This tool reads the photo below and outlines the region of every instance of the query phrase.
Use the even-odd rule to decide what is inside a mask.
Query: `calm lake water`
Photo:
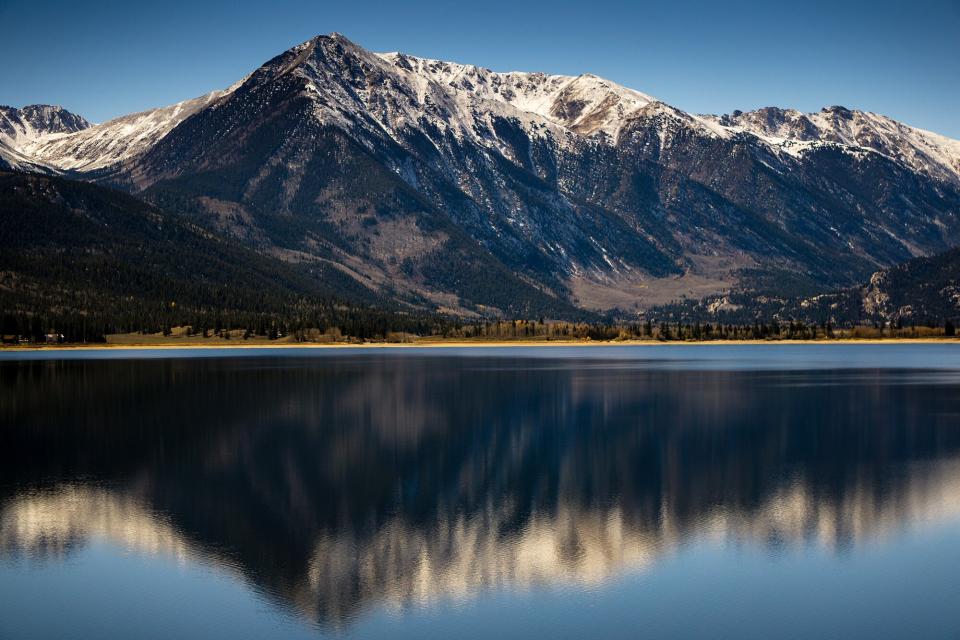
[[[0,638],[722,638],[960,638],[960,347],[956,345],[763,345],[759,346],[201,351],[0,352]]]

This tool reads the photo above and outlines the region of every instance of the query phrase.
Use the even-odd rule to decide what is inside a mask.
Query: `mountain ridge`
[[[960,141],[871,112],[848,109],[838,105],[824,107],[818,112],[804,113],[795,109],[771,106],[748,111],[734,111],[728,114],[696,114],[682,111],[657,98],[590,73],[573,76],[520,71],[498,72],[481,66],[421,57],[401,52],[365,53],[379,58],[399,68],[413,71],[444,86],[473,92],[481,97],[512,106],[520,111],[549,118],[561,94],[571,90],[606,93],[617,97],[625,106],[614,120],[623,120],[649,105],[693,118],[720,136],[731,136],[743,132],[787,142],[829,142],[871,149],[870,144],[861,144],[855,135],[825,125],[824,114],[841,114],[832,121],[839,122],[856,117],[879,120],[915,134],[933,138],[929,146],[943,145],[947,148],[939,150],[944,157],[934,159],[947,163],[951,179],[960,179]],[[102,127],[149,115],[170,121],[161,134],[166,133],[189,115],[217,99],[228,95],[253,74],[250,74],[230,87],[170,105],[118,117],[97,126],[60,107],[46,105],[29,105],[18,110],[54,109],[83,123],[78,127],[41,129],[26,136],[30,141],[48,134],[72,133],[93,127]],[[600,131],[609,135],[612,121],[590,127],[576,119],[565,121],[560,114],[555,114],[552,122],[578,133],[588,135]],[[40,162],[47,156],[60,169],[78,168],[73,164],[56,157],[56,145],[33,144],[26,150]],[[362,49],[341,34],[334,32],[327,36],[317,36],[289,50],[309,54],[316,42],[325,39],[346,43],[357,49]],[[6,112],[19,111],[15,108],[0,106],[0,118]],[[523,93],[521,84],[534,91],[534,97]],[[109,159],[116,161],[128,159],[130,155],[118,155]],[[293,71],[302,59],[283,71]],[[601,98],[596,101],[606,108],[611,107]],[[4,135],[4,124],[0,121],[0,136]],[[149,140],[154,143],[161,135]],[[583,84],[592,85],[585,90]]]

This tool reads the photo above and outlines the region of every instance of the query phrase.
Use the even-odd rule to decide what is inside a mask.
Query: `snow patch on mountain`
[[[36,164],[15,149],[11,147],[4,141],[0,140],[0,170],[14,170],[28,172],[41,172],[46,168]]]

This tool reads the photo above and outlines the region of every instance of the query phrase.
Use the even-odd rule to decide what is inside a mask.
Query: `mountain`
[[[717,116],[688,114],[655,98],[592,75],[567,76],[497,71],[394,53],[373,54],[338,34],[314,38],[277,56],[229,88],[204,97],[70,133],[48,134],[18,144],[12,149],[34,164],[133,192],[162,207],[192,216],[196,223],[298,266],[330,264],[376,294],[418,307],[464,314],[522,314],[545,309],[554,317],[571,313],[572,308],[614,310],[627,314],[671,301],[745,289],[800,294],[856,285],[880,269],[952,248],[960,236],[960,143],[874,114],[833,106],[813,115],[775,108]]]

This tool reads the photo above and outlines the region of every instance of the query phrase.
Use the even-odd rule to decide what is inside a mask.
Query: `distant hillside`
[[[94,185],[57,178],[0,172],[0,306],[3,310],[4,332],[41,332],[53,329],[90,338],[105,332],[147,329],[156,332],[167,324],[190,323],[252,327],[265,323],[309,322],[312,326],[344,322],[347,316],[376,325],[413,323],[411,314],[389,315],[386,305],[369,290],[336,268],[318,261],[299,268],[280,260],[259,254],[228,239],[218,237],[183,218],[159,210],[127,194]]]
[[[867,286],[861,289],[861,305],[867,317],[896,322],[900,320],[940,323],[948,319],[955,321],[960,315],[960,247],[935,256],[914,259],[902,265],[875,274]]]
[[[957,324],[960,317],[960,247],[933,256],[916,258],[894,267],[874,273],[868,282],[860,286],[814,295],[779,296],[752,291],[710,297],[700,301],[684,301],[651,309],[651,317],[661,320],[715,322],[742,324],[756,321],[793,320],[819,324],[830,322],[837,325],[876,324],[900,325],[904,324],[941,325],[948,321]],[[785,281],[782,285],[785,289],[790,283]]]

